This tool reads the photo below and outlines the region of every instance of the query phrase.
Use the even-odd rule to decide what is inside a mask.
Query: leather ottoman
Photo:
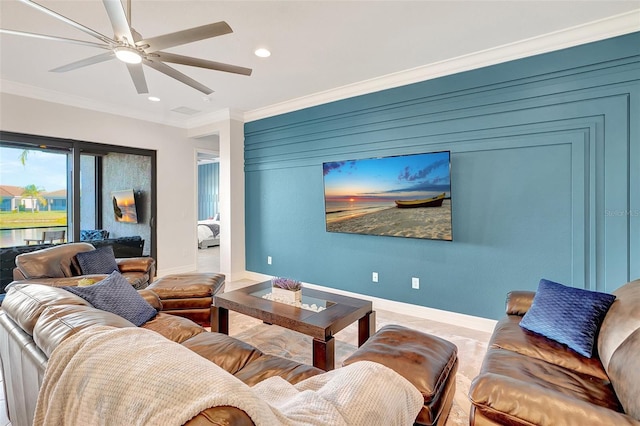
[[[451,409],[455,392],[456,374],[458,365],[457,348],[454,344],[438,337],[397,325],[388,325],[383,327],[366,341],[357,351],[343,362],[343,366],[359,361],[367,360],[382,364],[392,369],[404,377],[416,387],[422,394],[424,398],[424,405],[416,419],[416,424],[429,426],[434,425],[444,425]]]
[[[224,290],[225,282],[225,275],[214,273],[187,273],[183,274],[166,275],[154,281],[147,289],[157,294],[163,305],[162,311],[170,314],[185,317],[205,327],[210,326],[211,321],[213,298],[215,294]]]

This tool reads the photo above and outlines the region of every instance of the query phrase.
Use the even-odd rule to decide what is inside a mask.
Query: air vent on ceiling
[[[201,111],[193,109],[188,107],[182,106],[183,107],[178,107],[171,110],[171,111],[187,115],[193,115],[198,113],[201,112]]]

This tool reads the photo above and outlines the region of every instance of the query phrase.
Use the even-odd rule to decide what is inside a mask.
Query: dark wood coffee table
[[[317,312],[262,298],[262,295],[270,292],[271,282],[267,281],[240,289],[215,295],[212,316],[211,330],[227,334],[229,324],[228,311],[232,310],[255,318],[311,336],[313,340],[313,365],[326,371],[335,369],[335,347],[334,334],[358,320],[358,346],[362,345],[375,331],[375,313],[372,309],[372,302],[308,288],[302,289],[302,302],[325,307],[323,311]]]

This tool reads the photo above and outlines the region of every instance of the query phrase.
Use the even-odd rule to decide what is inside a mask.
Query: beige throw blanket
[[[65,340],[51,355],[38,399],[34,425],[181,425],[206,408],[225,405],[236,407],[246,412],[257,426],[342,425],[411,425],[423,403],[422,395],[407,380],[388,368],[372,362],[361,362],[304,380],[295,386],[278,377],[272,377],[251,388],[221,368],[179,344],[170,341],[151,331],[139,328],[116,328],[96,325]]]

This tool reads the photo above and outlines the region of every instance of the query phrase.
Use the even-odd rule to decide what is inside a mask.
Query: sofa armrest
[[[116,262],[121,273],[130,272],[143,272],[148,274],[149,278],[149,283],[151,283],[155,276],[155,260],[150,257],[135,257],[133,258],[117,258]]]
[[[529,309],[532,303],[535,293],[534,291],[512,291],[507,294],[506,303],[506,315],[516,315],[523,316]]]

